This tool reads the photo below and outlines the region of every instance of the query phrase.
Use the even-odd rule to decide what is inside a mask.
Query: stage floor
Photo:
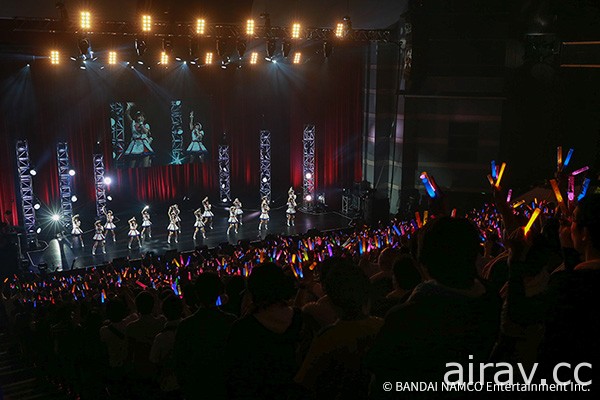
[[[127,221],[130,217],[117,215],[120,219],[117,223],[116,242],[113,242],[111,234],[106,235],[106,254],[102,254],[100,246],[96,251],[98,255],[92,255],[93,236],[94,232],[91,230],[84,232],[83,239],[85,247],[80,247],[78,243],[74,243],[72,248],[70,235],[62,240],[54,239],[50,240],[46,248],[28,253],[32,272],[39,272],[38,265],[43,263],[47,264],[47,271],[51,272],[83,268],[100,265],[122,257],[137,259],[150,252],[161,254],[169,250],[188,251],[204,245],[211,248],[225,242],[234,244],[241,240],[253,241],[263,239],[269,234],[278,234],[289,235],[302,234],[312,229],[325,230],[339,229],[348,227],[351,219],[337,212],[311,213],[298,210],[294,227],[287,227],[285,209],[271,210],[268,230],[258,231],[259,212],[251,210],[245,211],[242,224],[236,234],[232,232],[227,236],[228,221],[228,210],[214,208],[213,230],[207,229],[205,239],[198,233],[197,240],[193,241],[194,221],[193,210],[182,210],[180,217],[182,231],[176,243],[167,244],[167,231],[168,219],[166,215],[152,215],[152,238],[142,242],[141,249],[134,240],[131,251],[128,247],[128,226]],[[82,221],[85,226],[91,226],[92,222]],[[139,216],[135,218],[141,223]]]

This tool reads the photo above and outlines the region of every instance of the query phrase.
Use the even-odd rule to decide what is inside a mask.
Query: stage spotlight
[[[60,220],[60,215],[58,214],[52,214],[51,219],[52,221],[56,222]]]
[[[301,60],[301,54],[300,52],[296,52],[294,55],[293,62],[293,64],[299,64]]]
[[[71,197],[71,201],[73,202],[77,202],[78,199],[76,195],[74,195]]]
[[[266,183],[268,180],[266,177],[263,177],[262,180],[262,182]]]
[[[167,66],[169,62],[169,57],[167,53],[168,52],[162,51],[164,52],[161,52],[160,64]]]
[[[196,33],[200,35],[202,35],[205,33],[205,29],[206,23],[205,19],[197,19],[196,24]]]
[[[309,193],[307,196],[306,194],[305,200],[308,202],[312,201],[312,197]]]
[[[227,202],[227,198],[223,198],[222,201],[223,203]]]
[[[344,33],[344,24],[341,22],[340,22],[336,24],[335,36],[339,38],[342,38]]]
[[[291,37],[294,39],[299,39],[300,37],[301,26],[300,23],[294,23],[292,26],[292,32]]]
[[[29,173],[30,173],[31,176],[35,176],[37,175],[37,171],[34,169],[30,169]]]
[[[331,55],[333,48],[332,44],[330,42],[326,41],[323,44],[323,53],[325,58],[327,58]]]
[[[241,58],[243,57],[246,50],[247,45],[245,40],[243,39],[238,39],[236,45],[236,49],[239,56]]]
[[[307,173],[306,173],[305,177],[306,179],[310,179],[312,178],[312,174],[309,172]]]
[[[151,31],[152,23],[152,17],[149,15],[143,15],[142,18],[142,30],[143,32],[147,32]]]
[[[250,64],[257,64],[258,54],[257,52],[252,52],[251,55],[250,60]]]
[[[39,226],[36,231],[37,234],[40,234],[42,230]]]
[[[274,55],[276,46],[276,42],[275,39],[269,39],[267,40],[266,49],[266,53],[268,58],[272,58]]]
[[[205,56],[205,64],[207,65],[211,65],[213,62],[213,53],[211,52],[207,52]]]
[[[136,39],[135,42],[135,48],[137,53],[140,57],[145,53],[147,49],[147,45],[144,39]]]
[[[76,175],[76,171],[74,169],[70,169],[68,172],[68,173],[70,176],[74,176]]]
[[[81,29],[85,30],[89,30],[91,27],[91,13],[88,11],[82,11],[80,14],[80,25]]]
[[[291,48],[292,46],[290,41],[288,40],[284,40],[282,43],[282,52],[284,57],[287,58],[291,50]]]
[[[52,65],[58,65],[60,62],[60,55],[59,51],[53,50],[52,50],[50,54],[50,61]]]
[[[110,201],[114,200],[113,199],[112,196],[108,195],[110,196],[107,196],[107,200]]]
[[[108,64],[111,65],[116,65],[117,63],[117,53],[114,51],[110,51],[109,53],[108,60]]]
[[[35,210],[39,210],[41,207],[40,203],[35,203],[33,207]]]
[[[248,19],[246,25],[246,35],[250,36],[254,36],[255,32],[255,21],[252,19]]]
[[[103,181],[105,185],[110,185],[112,183],[112,179],[109,177],[105,177]]]
[[[226,186],[225,184],[222,184],[221,187],[222,188],[224,189]]]

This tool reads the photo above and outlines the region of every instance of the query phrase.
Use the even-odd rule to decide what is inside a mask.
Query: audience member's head
[[[206,272],[201,274],[197,277],[195,282],[196,296],[200,306],[209,307],[215,306],[219,296],[223,295],[224,291],[224,285],[219,276],[214,273]]]
[[[152,313],[154,306],[155,302],[154,298],[152,294],[146,291],[142,291],[137,295],[135,299],[135,303],[137,311],[140,315],[148,315]]]
[[[395,261],[402,253],[400,249],[388,247],[382,250],[379,256],[378,261],[379,266],[382,271],[388,272],[392,272],[392,267]]]
[[[600,251],[600,194],[596,193],[587,196],[580,202],[574,211],[574,219],[571,230],[571,234],[575,247],[580,253],[584,255],[590,250]]]
[[[480,246],[480,237],[477,228],[470,222],[463,218],[441,217],[430,221],[424,228],[420,235],[419,242],[419,260],[424,267],[429,276],[444,285],[459,289],[471,288],[477,275],[476,262]]]
[[[266,262],[254,267],[248,280],[248,289],[251,295],[254,305],[259,308],[265,308],[275,304],[285,303],[293,297],[295,292],[293,279],[285,275],[284,270],[275,264]]]
[[[326,281],[327,293],[331,301],[335,306],[340,318],[344,320],[352,320],[361,318],[368,314],[367,308],[370,294],[370,281],[361,269],[348,260],[337,259],[338,262],[332,265],[331,269],[327,276]]]
[[[404,254],[393,263],[393,274],[395,287],[406,291],[411,290],[421,282],[422,278],[416,262],[413,257],[408,254]]]
[[[183,305],[181,299],[175,295],[171,294],[171,295],[164,299],[162,303],[162,314],[166,317],[168,321],[175,321],[181,319],[183,311]]]
[[[127,305],[119,298],[116,297],[109,300],[106,306],[106,315],[110,322],[117,323],[122,321],[128,314]]]

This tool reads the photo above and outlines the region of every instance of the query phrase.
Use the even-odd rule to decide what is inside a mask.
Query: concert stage
[[[86,230],[83,236],[85,247],[81,248],[77,243],[71,249],[71,235],[58,239],[54,238],[48,242],[48,246],[40,250],[28,252],[31,272],[40,272],[40,264],[48,272],[55,272],[101,265],[118,258],[138,259],[149,253],[162,254],[170,250],[190,251],[199,246],[215,247],[224,242],[234,244],[240,241],[254,241],[263,239],[269,234],[295,235],[303,234],[312,229],[325,230],[347,228],[352,219],[336,212],[316,213],[297,211],[295,227],[286,227],[285,206],[271,209],[268,230],[258,231],[259,210],[244,210],[243,223],[236,234],[227,235],[228,220],[228,212],[226,208],[214,207],[213,230],[206,230],[207,239],[202,239],[200,231],[195,242],[193,239],[194,225],[193,209],[182,209],[181,215],[182,219],[181,226],[182,230],[177,243],[167,244],[167,230],[168,220],[166,211],[152,214],[152,238],[144,241],[140,249],[135,240],[130,251],[128,247],[128,226],[127,221],[133,214],[118,214],[116,235],[117,241],[113,242],[111,233],[106,236],[106,254],[102,254],[100,246],[96,251],[97,255],[92,256],[93,230]],[[83,226],[92,226],[91,221]]]

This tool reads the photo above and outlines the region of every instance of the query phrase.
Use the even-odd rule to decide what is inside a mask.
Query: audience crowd
[[[590,188],[588,195],[566,207],[545,202],[514,205],[493,185],[494,201],[459,218],[435,205],[436,212],[383,226],[292,237],[270,236],[263,241],[160,257],[149,255],[139,262],[48,274],[19,274],[3,280],[2,303],[7,329],[19,342],[23,356],[75,399],[318,399],[465,398],[469,392],[396,392],[396,382],[443,382],[449,370],[447,362],[464,366],[464,381],[469,381],[469,365],[474,365],[474,380],[494,381],[496,369],[490,367],[480,376],[479,363],[507,363],[528,372],[538,363],[534,382],[551,378],[556,363],[591,363],[599,357],[600,317],[600,195]],[[583,366],[578,371],[579,382],[593,381],[594,369]],[[572,369],[562,368],[558,376],[562,381],[575,380]],[[537,207],[542,211],[530,230],[523,229]],[[526,393],[504,393],[506,397],[526,398]],[[522,375],[514,373],[514,383],[523,383]],[[383,390],[389,381],[395,386],[392,391]]]

